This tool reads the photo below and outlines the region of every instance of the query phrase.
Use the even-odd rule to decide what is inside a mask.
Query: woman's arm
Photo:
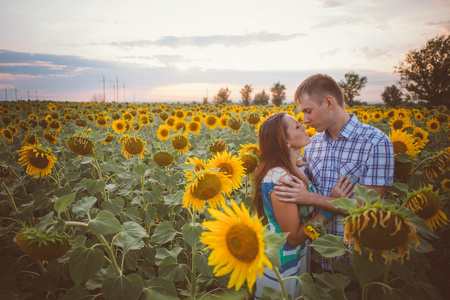
[[[271,199],[276,218],[282,232],[290,232],[286,239],[289,244],[293,247],[295,247],[305,242],[309,237],[304,233],[303,229],[305,225],[300,223],[300,219],[297,205],[293,202],[289,202],[281,201],[277,195],[273,191],[271,194]],[[327,219],[321,214],[317,214],[309,220],[312,222],[322,219],[323,223],[326,223]]]

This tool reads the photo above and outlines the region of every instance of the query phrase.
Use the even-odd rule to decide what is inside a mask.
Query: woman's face
[[[289,115],[285,115],[283,118],[283,122],[288,125],[287,126],[287,141],[291,149],[299,149],[305,146],[310,143],[310,138],[308,134],[306,132],[306,127],[302,125],[299,124],[295,118]]]

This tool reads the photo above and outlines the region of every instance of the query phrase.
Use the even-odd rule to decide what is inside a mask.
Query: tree
[[[388,106],[392,106],[394,107],[398,106],[404,102],[403,94],[401,90],[396,86],[395,85],[391,85],[386,87],[381,95],[381,97],[384,103]]]
[[[419,99],[427,101],[430,106],[436,106],[445,105],[450,108],[450,35],[441,35],[429,40],[420,50],[413,50],[407,53],[405,60],[400,62],[399,66],[395,66],[395,72],[401,74],[400,82],[406,90],[414,95]]]
[[[204,96],[206,97],[203,97],[202,102],[202,104],[207,104],[208,102],[208,97]]]
[[[227,86],[226,88],[221,88],[216,96],[214,96],[214,100],[218,103],[220,104],[223,103],[227,103],[229,97],[231,93]]]
[[[276,82],[278,83],[274,83],[273,87],[271,88],[272,96],[272,101],[277,107],[281,105],[283,100],[287,99],[286,98],[286,94],[285,92],[286,88],[285,85],[281,85],[280,82]]]
[[[257,93],[254,98],[254,105],[267,105],[270,99],[270,97],[264,90],[260,93]]]
[[[360,101],[355,99],[356,96],[360,96],[360,90],[366,85],[367,81],[367,77],[365,76],[360,77],[360,76],[352,71],[345,74],[345,81],[341,80],[338,84],[343,89],[344,100],[345,104],[351,107],[355,105],[359,105],[364,104]]]
[[[252,91],[253,93],[253,87],[252,89],[251,85],[245,85],[243,89],[240,90],[241,96],[243,103],[245,106],[249,106],[250,105],[251,95]]]

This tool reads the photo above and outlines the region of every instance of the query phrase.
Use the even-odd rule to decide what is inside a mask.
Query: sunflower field
[[[140,103],[86,103],[39,101],[18,101],[0,103],[0,177],[1,255],[0,294],[6,299],[253,299],[256,278],[266,266],[275,269],[280,265],[278,251],[287,236],[269,233],[255,216],[251,205],[252,175],[258,166],[258,129],[263,119],[279,111],[286,111],[301,122],[303,116],[294,105],[258,106]],[[337,199],[332,203],[347,212],[344,238],[323,234],[313,226],[309,227],[316,260],[322,257],[332,260],[337,272],[304,274],[297,278],[303,292],[302,299],[442,299],[449,296],[447,290],[450,261],[450,177],[450,112],[444,106],[433,109],[411,107],[392,109],[381,106],[347,109],[362,121],[378,128],[387,134],[393,143],[396,157],[394,183],[383,199],[358,184],[355,189],[355,196],[367,204],[358,208],[354,199]],[[281,290],[265,289],[262,299],[288,299],[282,284]],[[351,256],[353,264],[349,265],[337,259],[345,253]],[[307,128],[309,136],[316,134],[314,128]]]

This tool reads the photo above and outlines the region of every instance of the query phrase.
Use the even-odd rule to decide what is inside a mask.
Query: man
[[[304,115],[303,119],[304,123],[308,124],[319,132],[311,138],[311,143],[305,147],[302,159],[306,166],[305,172],[317,190],[316,194],[308,192],[299,180],[290,181],[286,179],[283,183],[287,186],[277,186],[274,191],[283,201],[294,201],[300,204],[308,204],[335,213],[343,213],[328,203],[331,190],[342,175],[351,176],[354,182],[374,190],[383,197],[388,186],[392,185],[395,160],[393,146],[388,136],[378,129],[369,125],[359,122],[355,114],[348,114],[345,109],[342,91],[337,83],[329,75],[317,74],[309,77],[299,85],[295,93],[294,100]],[[343,236],[345,226],[338,221],[343,217],[334,215],[330,220],[334,224],[328,229],[328,233]],[[327,265],[322,261],[323,268],[330,269]]]

